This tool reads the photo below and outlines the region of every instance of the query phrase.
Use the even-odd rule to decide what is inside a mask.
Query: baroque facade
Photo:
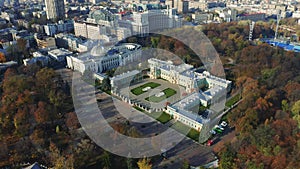
[[[190,127],[196,129],[194,130],[200,131],[204,123],[207,123],[211,120],[207,117],[196,113],[191,109],[201,106],[208,107],[213,104],[218,103],[225,99],[227,93],[231,88],[231,81],[214,76],[209,73],[210,72],[205,71],[202,73],[198,73],[193,70],[193,66],[188,64],[175,65],[171,62],[159,60],[151,57],[148,61],[150,68],[150,78],[155,79],[161,78],[166,80],[171,83],[179,85],[184,87],[187,93],[187,96],[180,100],[167,106],[166,112],[170,115],[175,119]],[[214,112],[208,109],[206,115]],[[203,88],[207,88],[208,90],[202,91]]]

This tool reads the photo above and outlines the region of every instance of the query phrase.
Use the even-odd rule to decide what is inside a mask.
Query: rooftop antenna
[[[252,41],[253,33],[254,28],[255,24],[255,21],[250,21],[249,25],[250,24],[249,38],[249,41]]]
[[[275,34],[274,39],[275,41],[277,39],[278,33],[279,24],[281,17],[281,10],[278,10],[277,13],[277,22]]]

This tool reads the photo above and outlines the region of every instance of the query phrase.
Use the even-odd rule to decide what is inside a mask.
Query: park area
[[[160,93],[165,93],[158,96],[157,95],[153,95],[149,97],[148,97],[144,99],[150,102],[153,102],[158,103],[166,99],[167,98],[168,98],[176,94],[177,92],[174,90],[170,88],[168,88],[164,90]]]
[[[131,91],[134,95],[138,95],[137,96],[142,94],[146,92],[148,91],[146,90],[142,90],[145,89],[149,89],[149,88],[153,89],[159,86],[160,86],[160,84],[152,82],[148,82],[150,83],[147,83],[131,90]]]

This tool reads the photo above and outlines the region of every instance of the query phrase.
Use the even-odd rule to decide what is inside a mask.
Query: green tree
[[[110,160],[110,156],[108,152],[106,151],[105,150],[101,156],[102,161],[104,168],[109,169],[111,166]]]
[[[286,112],[289,110],[289,105],[287,101],[288,100],[282,100],[282,109],[285,113]]]
[[[110,91],[111,89],[110,79],[108,78],[104,78],[101,85],[101,89],[105,91]]]
[[[127,169],[133,169],[132,160],[132,158],[127,158],[126,162],[127,164]]]
[[[300,127],[300,100],[298,100],[293,106],[291,112],[292,110],[292,113],[293,119],[297,121],[299,129]]]
[[[234,160],[236,157],[236,152],[234,152],[232,147],[230,145],[226,145],[225,149],[221,151],[220,156],[220,169],[230,169],[234,168],[235,164],[234,166]]]
[[[184,160],[182,165],[181,169],[189,169],[190,168],[189,161],[188,160]]]

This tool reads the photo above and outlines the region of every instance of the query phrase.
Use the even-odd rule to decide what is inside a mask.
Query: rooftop
[[[70,55],[73,53],[63,48],[59,48],[61,49],[55,49],[48,52],[50,55],[60,56],[65,55]]]
[[[137,70],[134,70],[132,71],[125,72],[119,75],[117,75],[111,78],[111,80],[121,80],[125,78],[134,76],[138,74],[139,73],[141,72]]]

